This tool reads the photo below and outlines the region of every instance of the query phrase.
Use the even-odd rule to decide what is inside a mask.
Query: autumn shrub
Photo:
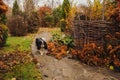
[[[7,20],[6,16],[5,12],[6,14],[7,8],[8,8],[2,0],[0,0],[0,47],[4,46],[4,45],[6,42],[8,34],[7,32],[8,30],[5,24],[6,24],[6,20]]]
[[[104,39],[104,44],[103,45],[104,51],[106,54],[105,58],[104,56],[104,61],[103,61],[105,65],[111,66],[116,70],[120,71],[120,66],[119,62],[120,64],[120,59],[119,55],[120,51],[120,33],[118,32],[116,32],[115,35],[109,34],[105,35],[103,41]]]
[[[80,61],[81,61],[89,65],[102,66],[104,66],[110,68],[112,66],[114,70],[120,71],[120,53],[119,55],[120,51],[120,45],[113,46],[112,44],[107,44],[106,49],[106,51],[103,49],[99,47],[94,43],[90,43],[90,44],[85,45],[83,49],[81,51],[77,50],[73,49],[75,50],[72,49],[71,53],[73,54],[71,55],[77,55],[79,57]]]
[[[40,22],[41,23],[41,27],[46,27],[50,25],[47,25],[45,18],[46,16],[47,18],[49,17],[50,18],[52,16],[51,14],[52,13],[52,9],[49,6],[47,6],[46,5],[39,8],[38,13],[39,14]],[[49,16],[47,17],[47,16]]]
[[[27,34],[27,23],[24,19],[24,18],[18,15],[17,16],[13,16],[13,17],[9,19],[7,24],[11,35],[16,36],[23,36]]]
[[[114,47],[116,48],[111,49],[109,53],[111,60],[112,63],[113,61],[113,66],[115,66],[119,67],[119,71],[120,69],[120,45],[118,46]]]
[[[114,47],[119,45],[120,44],[119,33],[120,32],[116,32],[114,37],[112,34],[106,34],[103,38],[104,41],[103,46],[105,52],[108,53],[109,53],[110,50],[114,48]]]
[[[79,59],[89,65],[94,65],[98,66],[99,64],[99,66],[103,65],[103,61],[106,54],[103,52],[105,51],[103,51],[97,47],[95,43],[91,43],[86,45],[85,45],[83,49],[78,55],[79,55]]]
[[[8,9],[7,5],[2,1],[4,0],[0,0],[0,12],[1,14],[6,12]]]
[[[0,47],[4,46],[4,45],[6,42],[8,35],[8,27],[7,29],[6,25],[0,25]]]

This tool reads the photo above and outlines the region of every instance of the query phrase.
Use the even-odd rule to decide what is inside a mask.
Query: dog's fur
[[[46,41],[41,38],[36,38],[35,42],[37,49],[41,55],[48,53],[47,52],[48,47],[47,49],[47,43],[45,42]]]

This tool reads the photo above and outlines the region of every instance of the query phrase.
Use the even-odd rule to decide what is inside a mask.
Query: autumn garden
[[[53,29],[51,32],[52,36],[51,41],[47,42],[48,46],[48,51],[47,55],[52,56],[57,59],[60,60],[65,57],[69,55],[73,56],[71,58],[79,60],[82,63],[92,66],[106,67],[106,69],[112,70],[116,72],[120,72],[120,0],[96,0],[90,1],[92,0],[87,0],[87,5],[79,4],[79,5],[73,0],[63,0],[63,2],[60,1],[48,0],[46,2],[43,6],[38,6],[39,0],[14,0],[12,8],[9,4],[11,0],[0,0],[0,80],[42,80],[41,76],[42,72],[41,74],[36,66],[37,60],[33,57],[31,49],[31,45],[36,34],[38,33],[39,29],[45,28],[49,29]],[[84,43],[83,42],[85,40],[76,40],[75,34],[80,31],[84,32],[80,27],[76,32],[75,28],[76,22],[77,21],[78,28],[82,24],[79,22],[87,22],[91,23],[95,21],[98,23],[102,22],[103,23],[107,24],[109,23],[111,27],[107,26],[110,28],[109,31],[104,34],[103,35],[99,40],[103,41],[102,45],[98,45],[97,41],[93,40],[87,38],[87,42]],[[82,48],[79,43],[83,43]],[[58,30],[54,31],[52,31],[56,28]],[[96,36],[97,33],[92,34]],[[79,3],[82,0],[78,0]],[[18,4],[22,2],[22,5]],[[83,35],[79,35],[80,38]],[[83,37],[87,36],[84,34]],[[84,28],[87,29],[87,27]],[[93,32],[95,32],[94,29]],[[92,28],[92,23],[91,26]]]

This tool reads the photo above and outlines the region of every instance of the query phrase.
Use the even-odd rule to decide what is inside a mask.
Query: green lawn
[[[29,36],[19,37],[11,37],[13,36],[8,37],[6,44],[1,50],[3,52],[10,52],[18,50],[21,51],[30,51],[31,49],[30,50],[30,45],[32,42],[32,37],[34,36],[30,35]]]

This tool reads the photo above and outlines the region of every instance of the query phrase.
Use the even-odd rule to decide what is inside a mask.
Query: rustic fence
[[[104,41],[103,38],[106,34],[110,33],[114,33],[114,28],[113,28],[111,23],[110,22],[100,21],[91,21],[79,20],[75,20],[74,22],[74,26],[73,30],[74,34],[74,38],[75,46],[79,48],[84,48],[82,47],[86,44],[93,43],[95,43],[99,46],[103,46]]]

